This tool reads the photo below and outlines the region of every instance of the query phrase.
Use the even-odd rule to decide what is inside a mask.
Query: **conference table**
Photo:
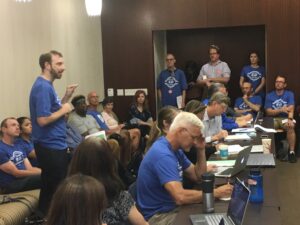
[[[280,208],[280,203],[278,194],[276,168],[262,168],[261,170],[263,177],[264,201],[263,203],[249,203],[247,209],[243,225],[281,225]],[[172,225],[192,225],[189,216],[193,214],[202,214],[202,204],[189,204],[181,207]],[[266,134],[262,132],[257,132],[256,137],[253,137],[251,141],[236,142],[242,146],[252,145],[256,145],[261,144],[261,135],[268,135],[268,137],[272,139],[271,152],[275,155],[275,149],[274,134],[270,133]],[[228,201],[215,200],[215,213],[222,213],[227,212],[228,205]],[[266,117],[261,121],[261,125],[269,128],[273,128],[273,119]],[[242,179],[247,179],[249,172],[249,168],[247,168],[236,176]],[[227,182],[223,178],[216,178],[215,185]]]

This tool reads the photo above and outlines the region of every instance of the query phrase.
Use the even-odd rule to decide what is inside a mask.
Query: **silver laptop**
[[[255,124],[256,125],[259,118],[261,114],[261,113],[259,110],[256,115],[255,119],[253,119],[253,124],[252,122],[251,126],[253,129]]]
[[[247,162],[247,167],[275,167],[276,164],[275,163],[274,155],[271,153],[267,154],[250,154],[250,155]]]
[[[223,219],[224,223],[222,224],[226,225],[242,225],[246,211],[250,195],[250,191],[237,177],[236,179],[231,197],[228,208],[227,213],[200,214],[193,215],[189,215],[193,225],[218,225],[222,223],[219,222]]]
[[[242,171],[246,167],[249,155],[251,151],[252,146],[248,146],[243,150],[239,152],[237,158],[233,167],[219,167],[218,166],[217,171],[215,174],[216,177],[231,177],[237,174]]]

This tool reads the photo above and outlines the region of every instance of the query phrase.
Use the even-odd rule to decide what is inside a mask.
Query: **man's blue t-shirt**
[[[109,130],[109,128],[106,124],[100,112],[99,112],[95,110],[89,110],[91,109],[87,110],[87,115],[89,115],[93,116],[102,130]]]
[[[165,184],[172,181],[182,182],[183,171],[187,169],[192,164],[187,158],[182,150],[173,150],[169,142],[165,137],[161,137],[154,143],[147,153],[140,166],[137,181],[137,201],[143,215],[147,220],[155,214],[161,212],[168,212],[172,210],[176,207],[175,201],[164,187]]]
[[[277,95],[276,91],[273,91],[267,94],[265,102],[265,109],[279,109],[285,106],[295,105],[293,104],[295,104],[293,92],[286,90],[285,89],[282,95]],[[286,113],[281,113],[277,116],[280,117],[286,117],[289,115]]]
[[[240,97],[236,99],[234,107],[240,109],[238,110],[243,110],[250,109],[250,108],[244,101],[242,97]],[[261,97],[257,95],[258,96],[252,96],[249,98],[248,99],[250,102],[256,105],[262,105],[262,101]],[[253,111],[245,112],[244,111],[243,115],[252,114],[253,118],[256,116],[256,112],[252,110]]]
[[[157,89],[161,89],[162,101],[162,106],[170,105],[173,106],[177,107],[177,97],[181,95],[182,95],[182,91],[187,89],[187,86],[186,77],[183,71],[179,69],[175,69],[175,71],[174,72],[167,70],[163,70],[160,74],[157,81]]]
[[[24,160],[26,157],[19,145],[9,145],[5,143],[2,141],[0,141],[0,165],[1,165],[10,161],[20,170],[25,170],[26,168],[24,162]],[[0,170],[0,186],[3,187],[7,186],[9,184],[13,181],[17,179],[17,178],[12,175],[9,174],[4,172],[5,171]]]
[[[67,148],[66,139],[66,124],[65,120],[63,116],[55,121],[47,125],[42,127],[38,125],[37,120],[38,117],[47,117],[61,108],[61,102],[57,95],[51,82],[47,80],[40,76],[36,80],[32,87],[30,95],[30,112],[32,123],[33,130],[32,133],[32,138],[33,142],[42,146],[43,147],[55,150],[63,150]]]
[[[250,65],[244,66],[241,72],[241,76],[248,79],[252,85],[254,92],[258,86],[261,82],[262,78],[265,77],[265,68],[261,66],[257,67],[259,68],[254,68]],[[259,91],[262,92],[262,91],[263,90]]]

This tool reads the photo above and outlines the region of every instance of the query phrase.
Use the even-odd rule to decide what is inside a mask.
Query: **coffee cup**
[[[268,154],[271,153],[271,144],[272,140],[269,138],[263,138],[262,140],[263,152],[264,154]]]
[[[228,145],[222,144],[219,146],[220,155],[221,159],[228,159]]]

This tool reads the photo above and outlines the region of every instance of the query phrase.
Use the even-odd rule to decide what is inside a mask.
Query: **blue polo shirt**
[[[273,91],[267,94],[265,102],[265,109],[279,109],[285,106],[295,105],[293,104],[295,104],[293,92],[286,90],[285,89],[282,95],[277,95],[276,91]],[[289,115],[285,113],[281,113],[277,116],[282,117],[286,117]]]
[[[161,89],[162,99],[162,106],[170,105],[173,106],[177,107],[177,100],[176,98],[181,95],[182,95],[182,91],[187,89],[187,86],[186,77],[183,71],[179,69],[175,69],[174,73],[168,70],[163,70],[160,74],[157,81],[157,89]]]
[[[164,184],[173,181],[177,181],[182,182],[183,171],[187,169],[192,164],[190,162],[182,150],[173,150],[169,142],[165,137],[161,137],[154,143],[145,156],[140,166],[137,181],[137,201],[143,215],[147,220],[155,214],[159,212],[168,212],[174,209],[176,206],[175,202],[172,197],[164,187]]]
[[[236,99],[234,107],[239,109],[240,110],[250,109],[250,108],[244,101],[242,97],[240,97]],[[262,101],[261,97],[257,95],[258,96],[251,96],[248,100],[252,103],[256,105],[262,105]],[[243,115],[252,114],[253,118],[256,116],[256,112],[255,112],[252,110],[251,112],[247,112],[243,113]]]
[[[26,170],[25,163],[24,165],[24,160],[26,157],[19,145],[9,145],[5,143],[2,141],[0,141],[0,165],[1,165],[10,161],[20,170]],[[0,186],[3,187],[7,186],[9,184],[13,181],[17,179],[17,178],[12,175],[9,174],[4,172],[5,171],[0,170]]]
[[[32,138],[33,142],[42,146],[49,149],[58,150],[63,150],[67,148],[66,139],[66,124],[65,120],[63,116],[55,121],[45,126],[41,127],[37,122],[37,117],[47,117],[61,108],[61,102],[55,91],[53,86],[51,82],[47,80],[40,76],[36,80],[32,87],[30,95],[29,103],[30,107],[30,112],[32,123],[33,130],[32,133]]]

